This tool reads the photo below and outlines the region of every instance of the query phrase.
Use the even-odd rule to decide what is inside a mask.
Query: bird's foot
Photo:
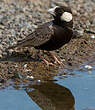
[[[55,63],[57,65],[61,65],[62,66],[63,65],[62,61],[61,61],[51,52],[49,52],[50,56],[53,58],[54,62],[54,63],[49,62],[40,55],[40,51],[39,50],[37,56],[42,60],[45,65],[50,66],[55,66]]]
[[[63,65],[62,61],[59,61],[57,58],[57,61],[56,59],[54,63],[56,64]]]
[[[45,64],[48,66],[53,66],[54,64],[49,62],[45,59],[38,53],[37,55],[39,56],[39,57],[43,62]]]
[[[42,59],[44,63],[48,66],[54,66],[54,64],[47,61],[48,60]]]
[[[51,56],[54,60],[55,65],[56,64],[63,65],[62,61],[58,60],[58,59],[53,53],[49,52]]]

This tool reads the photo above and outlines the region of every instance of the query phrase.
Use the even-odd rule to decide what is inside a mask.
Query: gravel
[[[37,26],[43,23],[51,20],[52,18],[47,12],[48,9],[55,6],[59,4],[60,5],[70,6],[72,9],[72,10],[74,17],[74,28],[79,29],[84,38],[84,36],[81,30],[86,29],[88,29],[94,31],[95,29],[95,0],[50,0],[0,0],[0,59],[3,57],[7,56],[7,54],[10,55],[14,52],[13,50],[9,50],[9,52],[4,51],[8,48],[8,47],[17,43],[17,41],[18,41],[26,37],[29,33],[33,32],[36,27],[37,29]],[[66,60],[69,66],[70,65],[75,64],[77,63],[82,64],[80,60],[82,56],[83,57],[84,56],[87,61],[88,59],[87,55],[90,54],[90,50],[93,51],[93,47],[95,50],[95,43],[94,39],[89,36],[94,36],[92,35],[87,35],[86,33],[86,39],[82,38],[83,39],[75,39],[70,42],[69,45],[67,45],[62,48],[64,51],[61,52],[62,54],[58,51],[55,52],[58,53],[59,57],[65,59],[64,63]],[[42,65],[41,61],[39,64],[41,65],[39,67],[38,63],[32,62],[33,63],[27,62],[11,62],[8,61],[7,63],[3,62],[0,62],[0,70],[1,78],[3,77],[3,78],[7,77],[6,79],[12,76],[7,76],[7,75],[9,68],[13,68],[12,71],[12,73],[20,73],[24,73],[29,76],[33,75],[34,78],[36,74],[38,79],[39,79],[39,75],[42,79],[42,75],[44,72],[46,76],[49,77],[50,73],[53,73],[53,75],[51,74],[52,77],[54,74],[55,73],[51,72],[49,68],[48,70]],[[36,66],[39,69],[35,69],[35,64]],[[30,71],[31,69],[32,73],[30,75]],[[21,59],[23,55],[21,53]],[[14,66],[18,64],[18,67]],[[0,79],[1,83],[3,81]],[[32,52],[35,53],[35,51]],[[52,68],[51,71],[53,70]],[[67,56],[68,54],[68,58]],[[24,68],[23,66],[24,64]],[[26,67],[26,71],[25,69]],[[6,72],[5,70],[6,68]],[[49,72],[46,71],[48,71],[49,70]],[[26,72],[27,70],[27,74]]]
[[[47,11],[49,8],[59,4],[63,5],[67,5],[71,7],[73,12],[75,16],[74,19],[75,19],[74,26],[79,28],[81,27],[85,28],[88,27],[95,26],[95,14],[91,14],[95,11],[94,5],[95,7],[95,1],[87,0],[89,1],[83,0],[63,0],[43,0],[35,0],[37,1],[31,0],[3,0],[1,1],[0,2],[0,44],[0,57],[1,57],[7,54],[5,54],[5,49],[9,47],[9,46],[14,44],[19,40],[23,39],[25,36],[26,35],[32,32],[37,26],[38,25],[45,22],[50,20],[51,18],[51,17],[48,13],[47,15]],[[79,23],[77,22],[79,19]]]

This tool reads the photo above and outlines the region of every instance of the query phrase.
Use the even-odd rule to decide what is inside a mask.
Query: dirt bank
[[[9,80],[15,81],[15,83],[24,82],[37,79],[38,80],[43,79],[41,80],[46,80],[51,78],[58,73],[60,68],[64,69],[65,68],[74,68],[78,67],[85,62],[86,62],[92,58],[94,54],[95,46],[95,39],[93,34],[88,34],[84,33],[83,32],[81,37],[77,37],[73,39],[67,44],[60,49],[53,52],[63,61],[64,66],[61,67],[57,65],[48,67],[45,65],[43,63],[40,59],[35,56],[36,50],[32,48],[30,52],[30,49],[19,50],[17,51],[15,50],[7,52],[5,50],[8,46],[13,44],[22,39],[26,36],[23,34],[26,34],[31,33],[37,26],[37,24],[39,24],[43,23],[52,19],[50,15],[48,15],[46,11],[51,7],[54,6],[59,3],[60,4],[67,5],[71,7],[74,15],[74,27],[81,30],[86,29],[93,30],[94,32],[95,28],[95,11],[94,4],[95,6],[95,1],[77,0],[67,0],[63,2],[63,0],[59,0],[59,2],[56,1],[58,0],[36,0],[38,1],[30,0],[32,1],[25,0],[22,4],[22,0],[20,2],[6,1],[0,1],[0,14],[1,12],[0,19],[0,58],[0,83],[1,85],[5,83]],[[46,54],[48,53],[43,53],[42,56],[52,62],[51,58]],[[46,4],[47,1],[47,6]]]

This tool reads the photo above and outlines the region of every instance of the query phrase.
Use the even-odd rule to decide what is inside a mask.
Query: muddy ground
[[[54,53],[63,63],[62,67],[58,65],[52,66],[46,66],[36,55],[36,50],[33,48],[29,49],[29,48],[18,50],[15,49],[10,51],[5,51],[7,47],[15,43],[19,40],[23,39],[25,36],[25,34],[31,33],[37,26],[37,24],[41,24],[52,19],[50,15],[45,12],[50,8],[58,4],[61,4],[66,5],[71,7],[73,12],[74,18],[74,28],[81,30],[87,29],[93,31],[95,30],[95,1],[85,0],[59,0],[59,2],[56,1],[58,0],[48,0],[46,6],[46,0],[35,0],[37,1],[31,0],[25,0],[23,3],[23,0],[19,0],[21,1],[19,2],[16,0],[14,1],[2,0],[0,6],[1,10],[0,10],[2,17],[0,17],[0,43],[1,41],[0,48],[0,85],[6,84],[6,82],[10,81],[10,80],[17,84],[24,82],[29,82],[35,80],[39,81],[42,80],[42,81],[52,79],[52,77],[56,75],[60,72],[60,68],[63,69],[67,68],[68,69],[72,69],[79,68],[79,66],[91,60],[94,60],[95,48],[95,35],[93,34],[82,33],[82,35],[81,36],[77,36],[71,40],[68,44],[64,45],[61,49],[54,51]],[[53,62],[49,55],[47,53],[41,53],[42,56],[50,62]],[[62,74],[67,74],[63,72]],[[23,17],[23,22],[22,20]]]

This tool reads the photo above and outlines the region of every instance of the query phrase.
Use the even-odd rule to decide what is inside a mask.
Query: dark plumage
[[[54,19],[53,21],[49,22],[39,26],[37,27],[39,28],[35,29],[35,31],[29,35],[23,40],[17,43],[18,44],[8,48],[23,47],[35,47],[36,49],[47,50],[48,50],[48,51],[57,49],[64,45],[64,44],[69,42],[72,37],[73,32],[71,31],[73,30],[69,29],[69,27],[72,28],[73,26],[73,20],[72,20],[69,22],[67,22],[63,20],[63,22],[60,18],[61,16],[64,12],[68,12],[72,14],[71,9],[70,9],[67,7],[62,6],[60,7],[56,7],[55,10],[55,15],[53,15]]]
[[[41,45],[37,46],[34,47],[37,49],[38,49],[50,51],[58,49],[64,45],[64,44],[68,43],[71,39],[73,33],[72,30],[67,27],[61,27],[57,25],[53,24],[51,25],[51,29],[48,29],[51,31],[50,35],[47,36],[51,39],[47,40],[47,37],[46,39],[47,41]]]
[[[72,13],[70,8],[62,6],[57,6],[49,10],[49,14],[50,12],[54,18],[55,19],[51,21],[43,24],[39,26],[38,27],[34,32],[29,35],[23,40],[22,41],[17,43],[18,44],[11,47],[9,47],[9,49],[17,47],[33,47],[37,49],[51,51],[51,50],[55,50],[61,47],[65,44],[69,42],[72,37],[73,33],[72,31],[73,23]]]

